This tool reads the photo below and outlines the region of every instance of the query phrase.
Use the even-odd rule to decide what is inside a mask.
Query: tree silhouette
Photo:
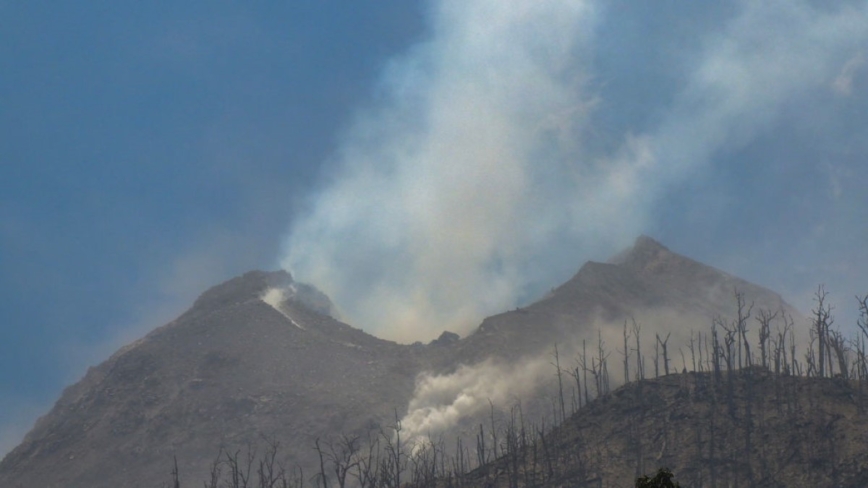
[[[667,468],[660,468],[654,477],[650,479],[646,474],[636,480],[635,488],[680,488],[680,486],[677,482],[673,482],[672,479],[674,476],[672,472]]]

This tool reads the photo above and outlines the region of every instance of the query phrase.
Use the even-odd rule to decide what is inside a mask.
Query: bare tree
[[[581,409],[582,405],[582,395],[581,374],[579,365],[577,364],[574,368],[569,371],[575,382],[576,398],[576,410]]]
[[[587,352],[586,351],[586,342],[583,338],[582,345],[582,355],[580,359],[579,359],[583,374],[584,392],[585,400],[585,404],[590,403],[590,399],[589,395],[587,375],[588,369],[586,365]]]
[[[624,379],[624,384],[629,383],[629,358],[631,354],[628,346],[629,334],[627,326],[627,322],[625,319],[623,329],[623,349],[622,353],[624,357],[623,365]]]
[[[774,363],[774,371],[776,376],[788,374],[790,368],[787,357],[787,340],[788,334],[792,325],[792,321],[787,319],[786,315],[782,314],[783,328],[776,326],[776,336],[772,340]]]
[[[315,449],[318,455],[320,470],[315,478],[318,485],[324,488],[327,488],[331,485],[329,485],[325,467],[325,454],[323,449],[320,445],[320,439],[318,436],[315,440]]]
[[[805,359],[807,366],[807,374],[809,377],[814,376],[820,376],[820,370],[817,365],[814,349],[814,345],[817,340],[817,336],[813,329],[811,330],[810,337],[810,341],[805,355]]]
[[[227,466],[231,484],[231,488],[248,488],[250,485],[253,463],[256,458],[256,450],[254,446],[248,445],[244,457],[241,456],[241,450],[237,450],[232,453],[225,452],[225,462]]]
[[[771,332],[770,325],[773,320],[777,317],[777,312],[773,313],[767,310],[763,309],[756,318],[760,325],[759,334],[759,343],[761,355],[761,366],[765,369],[771,369],[769,363],[769,341]]]
[[[864,335],[868,335],[868,293],[866,295],[862,297],[856,296],[860,316],[857,323]]]
[[[363,454],[361,450],[357,452],[355,460],[356,473],[353,474],[361,488],[374,488],[379,478],[380,456],[380,436],[374,434],[369,432],[366,452]]]
[[[172,488],[180,488],[180,482],[178,464],[176,455],[173,455],[173,468],[171,472],[172,480]]]
[[[358,462],[357,458],[357,454],[360,448],[359,436],[350,437],[346,435],[341,435],[337,442],[328,444],[329,451],[326,453],[331,462],[333,471],[339,488],[345,488],[347,477],[352,470],[357,467]]]
[[[560,406],[561,422],[564,422],[566,419],[566,412],[564,399],[563,384],[562,375],[563,371],[560,366],[559,358],[559,354],[557,344],[555,344],[554,347],[553,358],[554,356],[554,362],[553,366],[555,366],[558,383],[559,403]]]
[[[691,329],[689,339],[689,347],[691,359],[692,367],[692,371],[697,372],[697,366],[695,350],[695,346],[694,331]],[[701,365],[701,355],[700,357],[700,367]],[[700,350],[700,356],[701,354],[701,348]]]
[[[659,343],[663,356],[664,374],[669,376],[669,367],[668,348],[667,344],[670,337],[671,333],[667,333],[666,338],[662,340],[658,334],[656,337],[658,343]]]
[[[553,455],[550,451],[550,441],[547,439],[546,434],[545,422],[543,421],[540,427],[537,431],[537,435],[540,439],[543,450],[543,459],[546,464],[546,475],[545,480],[551,480],[554,476]]]
[[[849,351],[846,338],[839,331],[831,328],[828,332],[828,343],[837,360],[839,372],[840,376],[845,380],[849,379],[848,355]]]
[[[719,383],[721,376],[720,357],[721,353],[721,349],[718,336],[717,327],[720,321],[716,319],[712,321],[712,364],[715,381]]]
[[[745,365],[749,367],[752,363],[749,342],[747,338],[747,326],[754,304],[746,305],[744,294],[736,289],[735,294],[737,305],[737,318],[734,326],[740,338],[738,346],[738,367],[741,368]],[[745,362],[742,362],[742,344],[744,348]]]
[[[822,284],[818,288],[814,299],[817,303],[816,308],[812,310],[813,318],[813,332],[818,342],[818,357],[817,368],[820,377],[825,377],[827,372],[826,365],[828,359],[830,362],[829,375],[831,375],[831,362],[829,356],[828,330],[832,323],[831,312],[831,306],[825,303],[828,294]]]
[[[495,419],[495,408],[493,404],[489,398],[490,412],[490,422],[492,446],[493,459],[499,458],[498,449],[498,431]],[[553,422],[557,423],[557,417],[555,414]]]
[[[861,334],[857,336],[855,344],[857,355],[856,369],[858,382],[858,401],[859,411],[864,413],[865,409],[864,402],[864,384],[866,379],[868,379],[868,357],[866,357],[866,340],[868,340],[868,293],[863,297],[856,296],[860,316],[857,320],[857,326]]]
[[[205,488],[218,488],[221,478],[221,473],[223,450],[221,449],[218,454],[215,460],[211,464],[209,472],[210,476],[209,481],[204,482]]]
[[[721,352],[725,363],[728,375],[730,375],[735,368],[737,359],[737,352],[733,346],[736,345],[736,334],[738,333],[737,324],[735,323],[729,326],[722,318],[718,317],[714,320],[724,331],[724,345]],[[713,333],[715,330],[713,327]]]
[[[273,488],[278,487],[282,488],[286,487],[288,483],[287,476],[285,469],[278,460],[278,455],[280,448],[280,443],[272,439],[267,439],[267,448],[259,460],[257,471],[257,488]]]
[[[402,475],[407,466],[407,456],[404,450],[404,445],[401,438],[402,426],[400,418],[395,410],[395,422],[391,428],[391,432],[385,431],[380,432],[380,436],[384,443],[384,451],[383,456],[380,460],[380,468],[379,472],[381,485],[387,488],[401,488],[401,483]]]
[[[599,380],[598,397],[608,393],[610,388],[609,376],[608,373],[607,360],[609,356],[609,353],[605,351],[605,344],[602,340],[601,330],[598,329],[598,355],[597,360],[599,367],[600,378]]]
[[[609,355],[604,348],[605,344],[602,340],[601,331],[598,329],[598,335],[597,356],[591,358],[590,364],[590,368],[588,368],[584,353],[578,360],[585,372],[590,372],[594,379],[596,398],[608,393],[610,384],[608,375],[607,360]],[[585,387],[587,395],[587,380],[585,377]],[[586,397],[587,403],[591,400]],[[585,344],[583,340],[583,352]]]
[[[631,317],[633,331],[635,339],[636,345],[635,351],[636,353],[636,367],[637,371],[636,376],[637,382],[645,379],[644,363],[641,351],[640,337],[641,327],[637,323],[634,318]]]
[[[868,293],[863,297],[856,296],[860,316],[857,320],[857,326],[861,334],[861,342],[862,346],[860,349],[863,353],[863,360],[864,358],[864,352],[866,340],[868,340]]]

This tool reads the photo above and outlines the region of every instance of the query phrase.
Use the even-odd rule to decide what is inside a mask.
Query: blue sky
[[[281,237],[289,226],[293,202],[310,189],[344,119],[366,97],[382,63],[422,33],[421,5],[400,1],[377,2],[377,9],[345,2],[266,2],[257,8],[232,2],[100,2],[96,3],[0,2],[0,157],[0,404],[0,425],[35,420],[33,409],[43,410],[89,366],[104,360],[115,347],[174,317],[208,286],[253,268],[276,268]]]
[[[587,259],[603,259],[645,232],[678,251],[777,290],[805,311],[819,282],[832,291],[843,327],[854,320],[852,295],[868,293],[868,191],[868,2],[713,2],[543,1],[531,6],[493,0],[409,2],[393,0],[376,2],[104,2],[87,4],[0,1],[0,416],[0,452],[9,449],[70,383],[117,348],[178,315],[204,288],[250,269],[285,267],[329,292],[350,322],[396,340],[427,339],[444,327],[466,330],[482,316],[527,300],[568,278]]]

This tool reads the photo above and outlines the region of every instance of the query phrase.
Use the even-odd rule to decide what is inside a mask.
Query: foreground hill
[[[684,487],[748,487],[765,488],[868,487],[868,415],[865,410],[868,397],[858,383],[835,379],[775,375],[757,366],[715,378],[713,373],[683,373],[628,384],[582,408],[547,437],[514,441],[513,445],[524,446],[471,473],[461,482],[464,487],[499,486],[632,487],[637,476],[655,472],[658,467],[669,467]]]
[[[464,339],[448,334],[428,345],[402,345],[376,338],[330,317],[328,299],[285,273],[251,272],[206,291],[183,316],[123,348],[71,386],[18,446],[0,462],[0,487],[155,487],[165,480],[171,458],[176,455],[185,479],[196,484],[207,477],[210,464],[220,448],[232,450],[267,437],[283,441],[287,465],[309,467],[318,463],[311,446],[318,437],[329,438],[343,433],[364,438],[368,432],[386,428],[419,403],[421,375],[446,378],[431,385],[454,385],[431,393],[429,400],[436,402],[417,411],[454,414],[456,418],[439,425],[439,434],[452,435],[488,415],[490,391],[483,388],[477,391],[447,379],[464,370],[462,382],[477,369],[461,370],[460,365],[478,365],[491,358],[514,369],[485,368],[487,376],[469,383],[486,386],[497,379],[507,391],[500,396],[543,399],[527,408],[527,416],[536,416],[549,405],[553,374],[548,369],[515,385],[507,375],[522,371],[528,357],[547,365],[552,346],[559,343],[568,363],[581,340],[603,337],[611,344],[626,319],[634,317],[643,324],[644,347],[654,347],[654,331],[674,331],[673,346],[691,330],[707,329],[714,317],[732,317],[735,311],[733,292],[736,288],[759,307],[782,311],[802,320],[777,294],[677,254],[649,238],[641,236],[633,247],[607,263],[586,263],[574,277],[534,304],[485,319],[476,331]],[[476,407],[455,414],[458,405]],[[506,400],[491,407],[508,409]]]

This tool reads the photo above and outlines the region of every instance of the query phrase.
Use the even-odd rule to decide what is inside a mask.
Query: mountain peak
[[[258,298],[266,289],[274,287],[281,288],[292,284],[293,280],[290,274],[283,270],[269,272],[256,270],[248,272],[241,276],[233,278],[218,285],[212,287],[200,295],[194,304],[192,308],[214,308],[231,303],[242,302],[249,299]]]
[[[644,234],[636,238],[633,246],[617,254],[609,259],[608,263],[632,268],[645,270],[653,268],[663,260],[674,255],[669,249],[654,239]]]
[[[638,236],[634,243],[633,249],[648,250],[661,250],[668,251],[669,249],[665,246],[648,235],[643,234]]]

